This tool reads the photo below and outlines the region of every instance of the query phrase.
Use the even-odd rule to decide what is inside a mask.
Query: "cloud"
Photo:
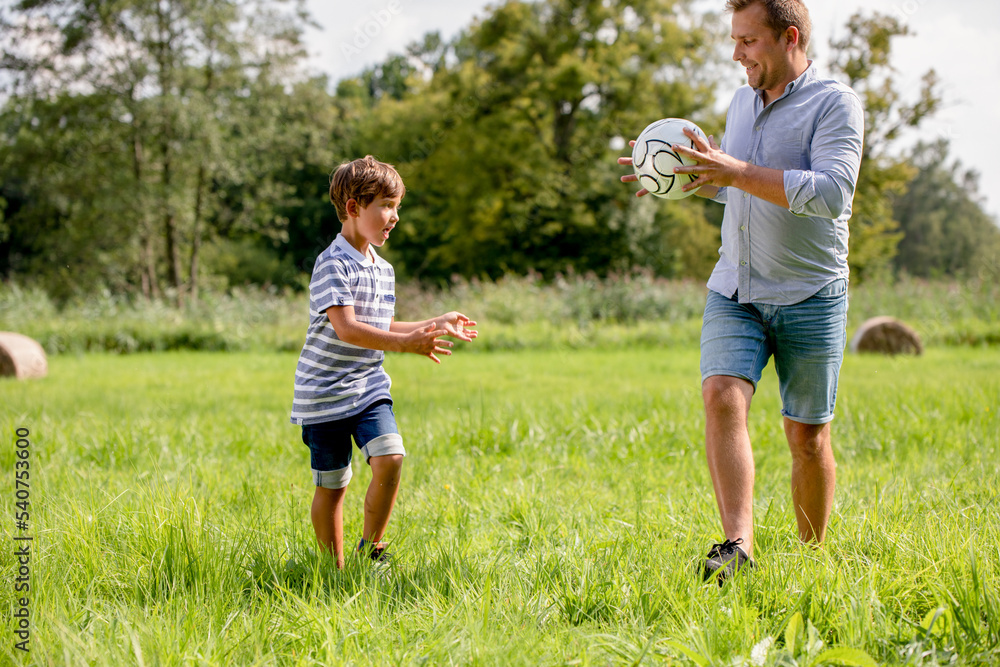
[[[306,36],[311,57],[310,64],[315,70],[326,73],[335,81],[358,74],[365,69],[382,61],[391,54],[402,53],[407,45],[422,38],[427,32],[440,31],[444,38],[450,38],[474,19],[487,4],[487,0],[381,0],[347,3],[331,3],[326,0],[308,0],[307,6],[312,15],[323,27],[322,31],[309,30]]]

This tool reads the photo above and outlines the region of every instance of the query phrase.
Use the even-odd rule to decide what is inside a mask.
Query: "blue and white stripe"
[[[339,339],[326,313],[331,306],[353,306],[357,321],[388,331],[395,311],[394,274],[392,266],[371,250],[374,261],[368,259],[346,241],[341,234],[335,241],[317,257],[310,284],[310,323],[295,374],[294,398],[291,419],[292,423],[303,425],[339,420],[355,415],[377,400],[390,398],[391,380],[382,367],[384,352],[355,346]]]

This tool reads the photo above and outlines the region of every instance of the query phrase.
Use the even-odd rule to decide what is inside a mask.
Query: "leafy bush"
[[[0,284],[0,330],[15,331],[29,336],[40,342],[49,354],[95,352],[127,353],[184,349],[222,351],[257,349],[298,349],[304,336],[308,305],[303,295],[258,289],[234,290],[228,294],[206,293],[196,302],[178,309],[161,300],[150,301],[102,292],[83,300],[72,301],[59,311],[41,291]]]
[[[289,257],[282,258],[276,250],[250,238],[235,240],[221,239],[208,244],[204,250],[205,281],[209,283],[213,280],[220,283],[223,288],[250,285],[274,286],[280,288],[301,287],[302,275]]]
[[[481,336],[468,352],[517,349],[572,349],[625,346],[697,345],[706,288],[693,281],[670,281],[642,272],[604,278],[568,273],[548,282],[535,275],[488,281],[456,279],[446,288],[430,288],[410,281],[397,284],[397,320],[418,320],[456,309],[477,320]],[[307,293],[256,288],[204,293],[198,301],[177,309],[163,301],[148,301],[102,292],[57,308],[43,291],[0,283],[0,330],[16,331],[37,339],[50,354],[101,351],[124,353],[183,349],[204,350],[298,350],[303,342],[308,314]],[[969,346],[1000,345],[1000,284],[984,280],[961,283],[905,278],[894,282],[851,285],[848,334],[870,317],[891,314],[917,330],[925,345]]]

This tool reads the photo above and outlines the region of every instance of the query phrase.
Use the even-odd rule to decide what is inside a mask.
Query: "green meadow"
[[[720,589],[695,576],[698,560],[721,535],[703,451],[697,346],[691,344],[475,353],[467,343],[439,367],[418,356],[388,356],[398,418],[408,451],[400,497],[390,530],[394,564],[379,569],[352,558],[342,572],[315,551],[308,511],[311,494],[308,454],[288,416],[296,353],[257,351],[51,356],[49,378],[30,382],[0,381],[0,456],[7,506],[0,560],[6,573],[18,572],[14,536],[31,535],[29,654],[16,649],[16,618],[5,612],[0,663],[34,665],[625,665],[994,664],[1000,660],[1000,522],[996,500],[1000,484],[1000,348],[932,347],[921,357],[846,356],[834,429],[839,486],[827,544],[820,551],[798,544],[789,496],[789,463],[773,370],[768,370],[755,398],[750,425],[756,460],[757,570]],[[30,522],[25,532],[14,528],[16,429],[30,431]],[[368,472],[358,461],[345,512],[347,537],[358,535]],[[0,609],[21,609],[11,574],[0,591]]]

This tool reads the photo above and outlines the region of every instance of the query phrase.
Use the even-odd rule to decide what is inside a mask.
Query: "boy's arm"
[[[393,320],[389,331],[403,333],[409,333],[415,330],[433,325],[437,328],[444,330],[446,335],[468,342],[476,338],[479,333],[475,330],[466,328],[476,326],[476,323],[463,314],[456,311],[452,311],[436,317],[418,322],[400,322]]]
[[[407,331],[394,330],[392,326],[389,332],[356,320],[354,306],[334,306],[327,309],[326,313],[339,339],[355,346],[376,350],[400,352],[410,352],[426,356],[435,362],[441,363],[436,354],[450,355],[453,343],[439,339],[448,333],[445,328],[438,329],[433,320],[428,321],[427,326],[415,327]]]

